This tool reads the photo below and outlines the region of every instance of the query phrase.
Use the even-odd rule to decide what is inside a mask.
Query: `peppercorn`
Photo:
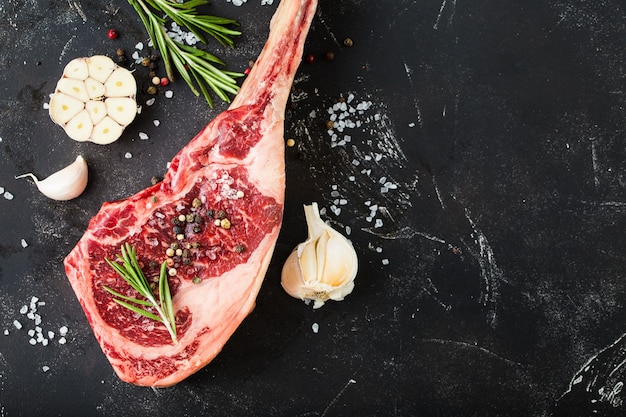
[[[151,78],[151,81],[153,85],[159,85],[160,83],[160,78],[157,76],[155,76]]]
[[[195,285],[196,284],[200,283],[202,280],[202,279],[196,276],[192,279],[192,281]]]
[[[175,250],[179,248],[179,246],[178,242],[172,242],[170,246],[171,248]]]
[[[155,176],[154,175],[151,179],[151,184],[154,185],[155,185],[161,181],[161,179],[159,177]]]
[[[183,233],[184,229],[182,227],[178,226],[174,226],[173,231],[174,234],[177,235]]]
[[[192,248],[197,249],[202,245],[198,242],[193,242],[191,245]]]
[[[180,256],[183,255],[184,251],[183,249],[179,248],[175,251],[176,256]]]
[[[156,70],[158,67],[157,63],[153,62],[149,62],[149,64],[147,65],[150,70]]]
[[[330,130],[334,128],[334,122],[331,120],[327,120],[325,124],[327,130]]]
[[[202,229],[201,228],[201,227],[197,225],[193,227],[193,232],[196,233],[200,233]]]
[[[150,268],[154,268],[153,269],[158,267],[160,265],[155,261],[151,261],[150,264]]]
[[[159,60],[159,56],[155,54],[151,54],[150,56],[150,60],[154,62],[158,61]]]
[[[125,51],[121,48],[117,48],[116,50],[116,54],[119,58],[120,57],[125,55]]]
[[[329,51],[325,53],[324,57],[327,62],[330,62],[334,60],[334,53],[331,51]]]
[[[217,219],[221,220],[225,218],[226,218],[226,212],[223,210],[218,210],[215,216]]]
[[[238,253],[243,253],[245,250],[245,246],[244,246],[240,244],[235,247],[235,251]]]
[[[113,29],[109,29],[107,33],[108,38],[112,40],[114,40],[118,38],[119,34],[117,30]]]
[[[160,80],[160,85],[164,87],[168,85],[169,83],[169,79],[166,77],[162,77]]]
[[[157,88],[153,85],[152,85],[147,88],[147,93],[151,95],[153,95],[157,93]]]
[[[287,147],[293,147],[295,144],[295,140],[291,138],[289,138],[286,142]]]
[[[214,210],[210,209],[206,211],[206,213],[208,217],[213,217],[215,213],[214,214]]]
[[[190,250],[188,249],[184,249],[182,252],[182,257],[185,258],[189,258],[191,254]]]
[[[157,77],[156,72],[154,71],[150,71],[149,74],[149,78],[152,79],[155,77]]]
[[[203,219],[200,215],[196,215],[194,219],[194,222],[198,224],[202,224],[204,221]]]
[[[142,57],[141,64],[142,66],[146,67],[150,65],[150,59],[148,57],[144,57],[143,59]]]
[[[231,225],[231,222],[226,218],[220,220],[220,226],[224,229],[230,229]]]
[[[187,265],[186,266],[191,264],[191,259],[189,258],[184,258],[183,261],[183,265]]]
[[[344,39],[343,44],[347,47],[352,47],[353,45],[353,41],[350,37]]]
[[[195,215],[193,214],[187,214],[186,217],[186,222],[189,223],[193,223],[195,219]]]
[[[175,255],[175,250],[171,247],[166,250],[166,256],[171,257]]]
[[[307,54],[305,58],[305,61],[310,64],[313,64],[315,60],[315,55],[311,54]]]
[[[182,214],[181,213],[178,217],[178,219],[181,223],[186,222],[186,217],[187,219],[186,215]]]
[[[192,201],[192,207],[197,208],[201,207],[202,205],[202,201],[198,198],[194,198]]]

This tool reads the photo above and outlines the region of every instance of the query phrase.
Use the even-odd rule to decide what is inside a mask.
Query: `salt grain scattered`
[[[23,305],[20,310],[20,314],[24,315],[25,314],[28,312],[28,306],[24,305]]]
[[[67,326],[62,326],[59,330],[59,334],[62,336],[66,336],[69,330]]]
[[[58,341],[58,343],[62,345],[66,344],[67,341],[65,337],[61,337]]]
[[[49,366],[44,366],[46,365],[42,366],[42,370],[44,373],[49,371],[50,370]]]
[[[319,324],[317,323],[313,323],[312,325],[312,329],[313,333],[317,334],[319,330]]]
[[[389,260],[386,258],[381,261],[382,265],[389,265]]]
[[[173,91],[171,90],[167,90],[164,95],[165,95],[166,99],[167,97],[168,99],[173,97]]]
[[[144,132],[139,132],[139,134],[138,135],[140,140],[145,140],[149,139],[149,136]]]
[[[10,334],[9,330],[7,329],[4,330],[4,335],[7,336]]]
[[[125,153],[124,157],[127,159],[131,159],[132,158],[132,154],[130,152],[126,152],[128,153]]]
[[[160,121],[158,120],[153,120],[154,127],[155,126],[159,127],[158,126],[160,125]]]
[[[3,195],[5,199],[10,200],[12,200],[14,198],[13,194],[7,191],[5,191]]]
[[[28,244],[25,239],[21,239],[21,246],[24,248],[28,247]]]
[[[151,98],[146,101],[146,105],[148,106],[152,106],[155,102],[156,99],[154,98],[155,97]]]

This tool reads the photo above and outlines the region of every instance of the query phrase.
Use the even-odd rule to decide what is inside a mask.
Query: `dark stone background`
[[[103,201],[125,197],[149,185],[151,176],[163,174],[168,160],[226,105],[210,109],[201,98],[195,98],[180,80],[172,85],[173,99],[158,95],[155,105],[146,108],[118,142],[107,146],[73,142],[51,122],[44,107],[65,64],[73,57],[114,53],[119,46],[130,54],[146,34],[126,1],[62,0],[5,0],[0,7],[0,186],[15,197],[0,196],[0,332],[0,381],[0,416],[438,416],[526,416],[623,415],[622,392],[626,354],[626,257],[625,70],[626,8],[619,0],[473,1],[441,0],[400,1],[321,0],[305,49],[317,59],[300,67],[287,113],[286,133],[297,145],[286,150],[288,183],[284,227],[256,308],[212,363],[174,388],[154,390],[119,382],[96,342],[63,272],[62,261]],[[280,267],[293,247],[307,236],[301,205],[315,200],[327,210],[324,217],[342,232],[348,227],[362,264],[354,292],[344,300],[316,310],[286,295],[279,285]],[[207,12],[237,18],[244,32],[233,51],[209,44],[232,70],[242,71],[261,49],[276,5],[262,6],[258,0],[236,7],[224,0],[214,0]],[[48,200],[27,180],[15,180],[13,176],[30,171],[43,178],[71,162],[78,153],[88,159],[91,178],[85,194],[69,203]],[[348,130],[352,141],[335,147],[324,125],[339,96],[370,106],[355,118],[362,126]],[[44,331],[68,327],[68,343],[30,346],[27,331],[35,326],[20,310],[34,295],[47,304],[38,307]],[[148,85],[147,70],[137,66],[136,76],[142,89]],[[121,35],[115,42],[105,36],[108,28],[117,27]],[[336,199],[345,199],[339,214],[330,210]],[[380,188],[387,181],[397,186],[384,194]],[[322,58],[329,50],[336,55],[331,63]],[[343,46],[345,37],[353,38],[354,47]],[[25,327],[19,331],[12,324],[17,318]],[[149,140],[139,140],[139,131],[149,134]],[[372,219],[368,207],[379,205]],[[140,104],[150,96],[140,92]]]

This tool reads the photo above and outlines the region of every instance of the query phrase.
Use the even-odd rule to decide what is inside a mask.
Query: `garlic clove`
[[[78,58],[69,62],[64,69],[63,76],[70,78],[80,80],[85,80],[89,75],[88,67],[87,63],[84,59]]]
[[[354,280],[358,271],[358,260],[356,252],[349,240],[325,223],[320,217],[317,203],[313,203],[305,208],[305,213],[309,235],[306,241],[298,245],[286,260],[281,273],[281,284],[286,292],[293,297],[302,299],[306,302],[314,301],[313,308],[320,308],[328,299],[339,301],[352,292],[354,288]]]
[[[21,175],[14,177],[17,179],[26,177],[30,177],[35,183],[40,192],[51,199],[62,201],[70,200],[76,198],[85,190],[88,180],[88,167],[86,162],[83,157],[79,155],[73,163],[58,171],[52,174],[45,179],[40,181],[31,173]]]
[[[112,59],[106,56],[100,55],[96,55],[85,59],[88,68],[89,76],[90,77],[102,83],[104,83],[114,70],[117,66]]]
[[[67,123],[65,127],[66,134],[71,138],[77,141],[83,142],[89,140],[93,129],[93,123],[88,110],[82,110]]]

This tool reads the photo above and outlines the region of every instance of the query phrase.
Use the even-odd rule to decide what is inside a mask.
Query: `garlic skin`
[[[293,297],[301,299],[307,302],[314,301],[313,309],[321,308],[327,300],[339,301],[352,292],[356,275],[358,270],[358,261],[356,252],[348,239],[325,223],[320,217],[317,203],[304,206],[305,216],[308,228],[308,238],[294,249],[283,266],[281,277],[281,285],[286,292]]]
[[[52,174],[44,180],[38,180],[36,176],[31,173],[27,173],[22,175],[16,176],[15,179],[30,177],[35,183],[40,192],[49,198],[60,201],[64,201],[73,199],[79,196],[85,190],[88,180],[88,167],[86,162],[83,157],[79,155],[73,163],[58,171]]]

